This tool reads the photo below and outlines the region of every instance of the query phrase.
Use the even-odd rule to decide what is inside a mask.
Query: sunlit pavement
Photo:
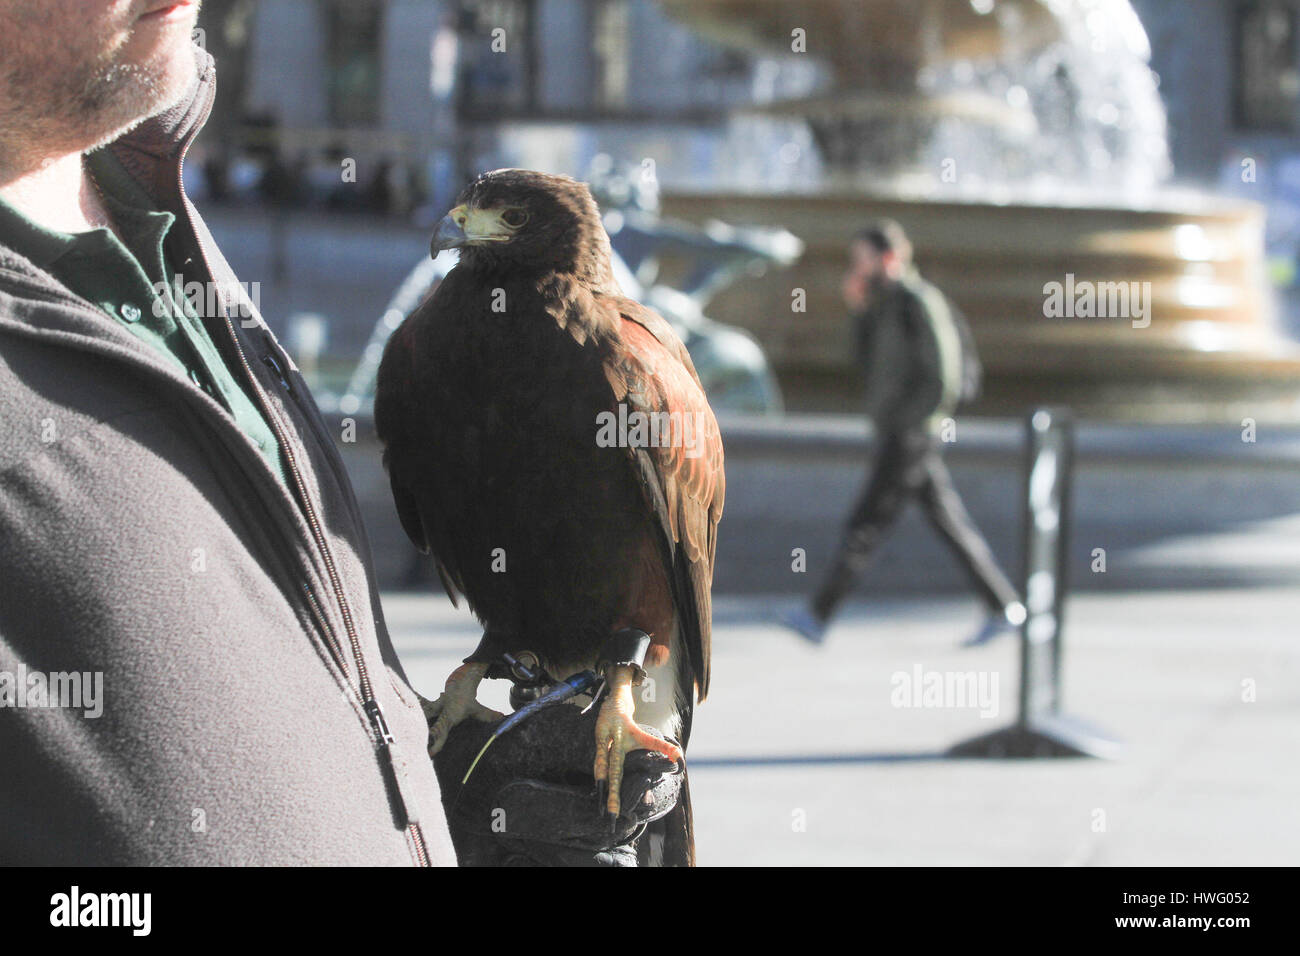
[[[851,606],[836,622],[823,648],[808,646],[771,620],[789,598],[716,598],[712,694],[698,710],[689,754],[700,862],[704,865],[984,864],[1003,865],[1294,865],[1300,858],[1300,589],[1235,589],[1081,594],[1067,608],[1065,709],[1121,737],[1127,746],[1120,760],[1070,759],[1019,761],[950,760],[940,755],[950,745],[1014,721],[1018,674],[1018,642],[1010,636],[973,651],[957,646],[981,621],[975,601],[956,597],[867,600]],[[417,690],[435,696],[446,674],[475,646],[479,631],[467,613],[453,609],[444,596],[386,595],[385,608],[399,653]],[[998,715],[981,718],[979,706],[895,707],[900,674],[914,675],[919,664],[923,674],[970,671],[997,682]],[[486,703],[503,708],[507,687],[496,681],[481,694]]]

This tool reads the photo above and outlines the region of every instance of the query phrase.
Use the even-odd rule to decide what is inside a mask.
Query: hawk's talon
[[[593,774],[600,805],[614,829],[621,811],[621,792],[625,758],[631,751],[643,749],[658,753],[675,762],[683,760],[682,752],[677,745],[645,730],[635,722],[632,688],[633,668],[626,665],[618,665],[610,668],[606,676],[609,688],[609,694],[601,704],[596,723],[596,754]]]
[[[444,746],[453,727],[469,718],[490,723],[504,719],[505,715],[482,704],[477,700],[477,690],[487,671],[489,664],[467,663],[458,668],[448,677],[443,693],[434,701],[422,700],[422,707],[429,723],[429,737],[428,752],[430,757],[436,756]]]

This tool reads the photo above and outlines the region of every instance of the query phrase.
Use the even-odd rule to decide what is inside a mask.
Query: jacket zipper
[[[257,403],[279,442],[287,470],[294,482],[303,511],[323,561],[343,622],[357,672],[362,698],[362,706],[376,735],[381,755],[393,780],[415,851],[417,864],[428,866],[427,850],[413,802],[408,796],[404,759],[386,721],[380,704],[377,699],[352,612],[331,551],[322,531],[318,515],[281,422],[269,406],[252,370],[227,310],[223,308],[222,313],[226,329]],[[198,253],[202,261],[206,277],[211,280],[212,269],[195,228],[190,208],[182,192],[180,199],[190,234],[196,237]],[[178,160],[176,182],[183,182],[183,165],[189,142],[182,147]],[[287,378],[280,372],[281,382],[288,388]],[[278,371],[278,362],[271,366]],[[316,608],[314,598],[309,602]]]
[[[303,588],[306,599],[313,618],[321,631],[331,652],[342,669],[344,660],[342,649],[339,645],[333,630],[323,612],[309,583],[303,582]]]

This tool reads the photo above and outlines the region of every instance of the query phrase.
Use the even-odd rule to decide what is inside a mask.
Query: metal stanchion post
[[[1024,524],[1024,589],[1027,617],[1021,628],[1021,668],[1017,719],[1012,725],[955,745],[948,752],[950,756],[976,757],[1117,756],[1120,741],[1084,721],[1064,714],[1062,707],[1064,605],[1069,583],[1068,561],[1074,448],[1074,424],[1067,410],[1039,408],[1028,418]]]

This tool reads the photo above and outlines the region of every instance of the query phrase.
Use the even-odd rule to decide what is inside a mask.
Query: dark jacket
[[[427,724],[385,632],[360,513],[331,436],[295,367],[263,325],[215,315],[205,322],[220,350],[246,377],[286,450],[291,488],[281,481],[227,412],[150,347],[12,250],[0,248],[0,608],[0,674],[102,672],[104,703],[99,718],[66,708],[0,706],[0,862],[48,864],[369,864],[454,863],[436,780],[425,750]],[[173,259],[187,261],[186,275],[231,290],[234,276],[179,186],[183,155],[211,109],[215,83],[211,58],[202,53],[193,97],[108,147],[155,201],[178,216]]]
[[[932,426],[978,396],[983,374],[967,322],[941,292],[913,271],[878,290],[871,305],[853,319],[856,354],[864,376],[866,412],[880,431],[899,431]]]

